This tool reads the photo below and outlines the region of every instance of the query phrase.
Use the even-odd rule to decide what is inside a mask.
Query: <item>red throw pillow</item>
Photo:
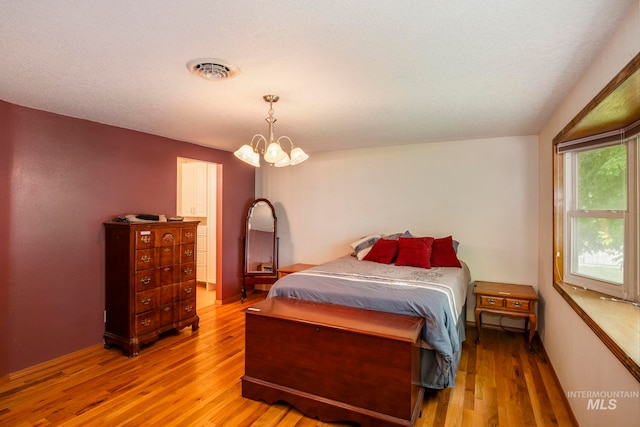
[[[380,239],[375,243],[371,249],[363,259],[367,261],[371,261],[386,264],[390,264],[396,256],[398,249],[398,241],[392,240]]]
[[[398,256],[394,265],[401,266],[410,266],[426,268],[431,268],[431,254],[433,241],[433,237],[422,237],[406,238],[400,237],[398,241]]]
[[[462,266],[458,259],[454,249],[452,235],[444,238],[434,239],[432,246],[431,261],[431,266],[436,267],[457,267],[461,268]]]

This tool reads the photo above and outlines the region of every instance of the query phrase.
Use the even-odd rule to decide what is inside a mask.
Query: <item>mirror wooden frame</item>
[[[268,199],[260,198],[253,201],[248,210],[245,225],[243,264],[243,284],[240,298],[243,302],[247,295],[247,285],[268,284],[273,284],[277,279],[278,255],[277,218],[274,207]],[[264,205],[263,212],[257,217],[258,209]],[[273,236],[267,236],[261,233],[269,233]],[[272,230],[263,230],[263,228],[272,228]]]

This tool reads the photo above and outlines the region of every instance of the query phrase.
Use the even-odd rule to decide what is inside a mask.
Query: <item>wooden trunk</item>
[[[418,416],[424,391],[419,384],[420,355],[419,338],[424,319],[417,317],[301,300],[277,297],[266,300],[246,309],[245,374],[242,378],[242,393],[244,397],[274,403],[280,400],[288,402],[307,415],[325,421],[352,421],[364,426],[412,426]]]

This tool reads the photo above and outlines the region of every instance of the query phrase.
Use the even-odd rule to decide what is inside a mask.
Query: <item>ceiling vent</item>
[[[222,61],[217,59],[196,59],[187,63],[187,68],[193,73],[203,78],[216,81],[219,80],[229,79],[237,75],[240,71],[238,67],[232,64],[226,64]]]

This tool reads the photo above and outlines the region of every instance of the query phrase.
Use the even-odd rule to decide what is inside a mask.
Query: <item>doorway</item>
[[[219,219],[221,210],[219,197],[221,193],[219,187],[222,165],[215,163],[192,159],[177,157],[177,189],[176,212],[186,220],[195,220],[200,221],[197,234],[196,272],[197,290],[197,309],[215,304],[216,298],[216,286],[218,281],[219,263],[219,238],[221,225]]]

